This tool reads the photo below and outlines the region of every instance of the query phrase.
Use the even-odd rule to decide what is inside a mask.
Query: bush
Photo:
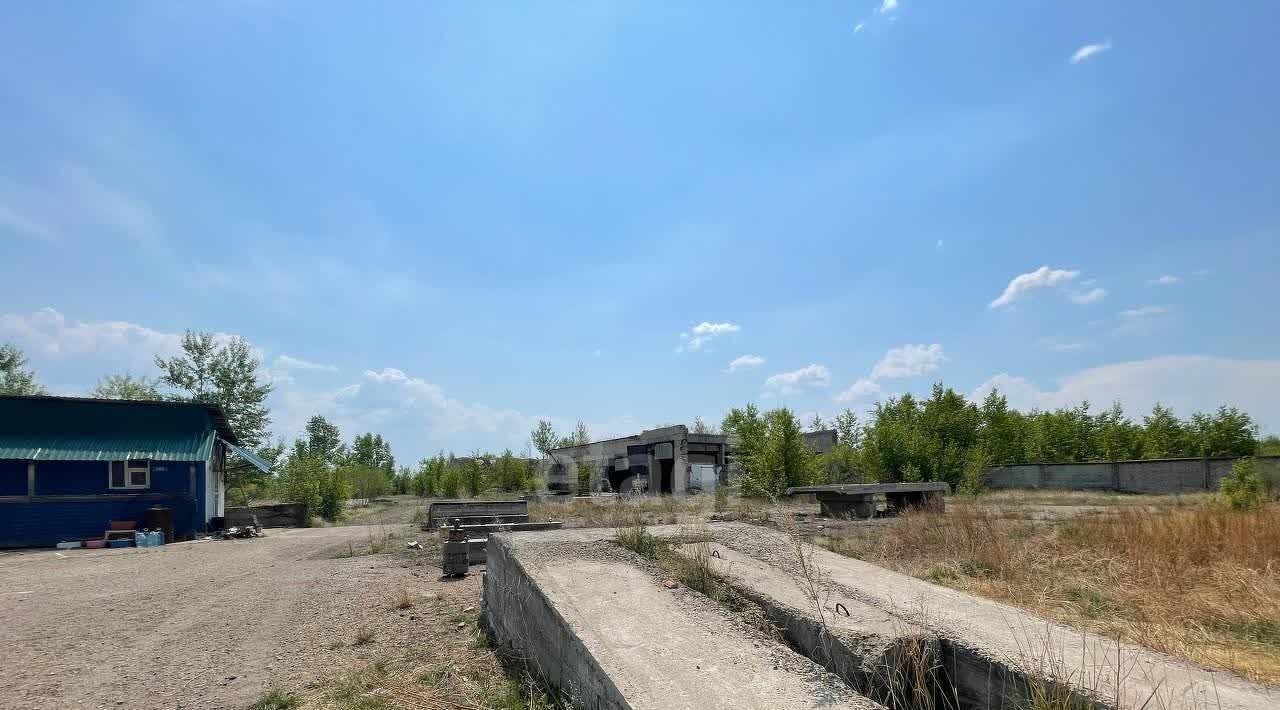
[[[984,474],[990,463],[990,458],[982,449],[978,448],[971,451],[967,458],[965,467],[958,488],[958,492],[967,495],[977,495],[985,489],[986,483]]]
[[[587,463],[581,462],[576,465],[577,495],[590,495],[592,491],[592,466]]]
[[[1220,494],[1229,507],[1240,510],[1260,507],[1265,500],[1264,484],[1257,472],[1254,461],[1251,457],[1245,457],[1238,460],[1233,464],[1231,474],[1223,479],[1220,484]]]

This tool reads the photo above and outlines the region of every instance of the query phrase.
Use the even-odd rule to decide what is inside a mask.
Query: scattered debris
[[[211,537],[215,539],[254,538],[261,537],[265,537],[264,533],[259,529],[251,526],[232,526],[221,530],[215,531]]]
[[[416,540],[407,543],[405,548],[409,549],[422,550],[423,546]]]
[[[676,589],[680,587],[679,583],[673,578],[667,578],[662,581],[662,586],[668,589]]]

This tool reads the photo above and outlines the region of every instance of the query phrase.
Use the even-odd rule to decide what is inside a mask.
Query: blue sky
[[[997,385],[1020,407],[1120,400],[1136,415],[1162,400],[1184,415],[1225,402],[1248,408],[1267,432],[1280,432],[1280,332],[1275,311],[1280,236],[1280,94],[1274,90],[1280,5],[1242,2],[1225,12],[1194,3],[899,3],[374,3],[219,3],[39,4],[9,9],[0,36],[0,336],[21,346],[52,391],[84,392],[109,371],[152,375],[151,354],[170,351],[185,327],[243,336],[260,350],[273,380],[274,432],[291,437],[313,412],[331,417],[348,433],[382,431],[408,461],[439,449],[522,448],[538,416],[567,426],[581,417],[601,436],[701,416],[710,421],[748,400],[828,415],[941,380],[969,394]]]

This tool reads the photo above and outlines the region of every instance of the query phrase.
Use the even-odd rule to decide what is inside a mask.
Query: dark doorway
[[[659,460],[659,492],[663,494],[669,494],[673,493],[673,478],[674,460],[670,459]]]

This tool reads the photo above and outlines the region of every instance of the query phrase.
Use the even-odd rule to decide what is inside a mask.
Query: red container
[[[91,539],[89,540],[85,540],[83,546],[86,548],[97,549],[104,548],[106,545],[105,540],[101,539]]]

